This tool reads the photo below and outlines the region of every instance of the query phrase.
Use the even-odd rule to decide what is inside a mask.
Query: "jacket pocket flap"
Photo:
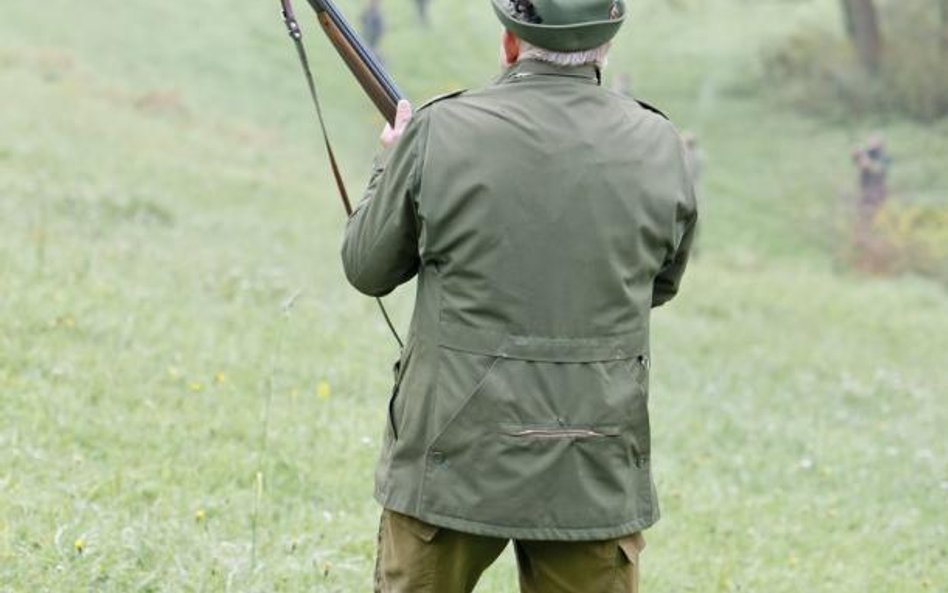
[[[453,323],[441,322],[439,329],[441,346],[448,349],[503,358],[542,362],[580,363],[626,360],[643,356],[649,347],[646,331],[634,331],[610,336],[581,338],[562,338],[514,335],[460,325]]]
[[[387,511],[392,521],[399,523],[402,527],[424,542],[430,543],[441,529],[439,527],[432,525],[410,516],[395,512]]]
[[[637,564],[639,555],[644,549],[646,545],[645,540],[640,531],[620,539],[618,543],[621,550],[629,562],[633,564]]]

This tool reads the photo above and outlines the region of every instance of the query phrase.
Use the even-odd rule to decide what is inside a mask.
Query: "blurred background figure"
[[[695,133],[687,130],[682,132],[682,139],[685,150],[686,164],[688,168],[688,174],[695,188],[696,193],[700,195],[702,193],[700,185],[706,158],[703,150],[699,145],[698,139]]]
[[[368,4],[360,16],[362,35],[366,43],[373,52],[381,59],[381,54],[379,49],[379,45],[384,34],[385,28],[384,18],[381,9],[381,0],[369,0]]]
[[[879,134],[875,134],[868,139],[864,145],[858,146],[853,150],[853,160],[858,170],[858,213],[860,221],[870,224],[875,216],[888,198],[888,188],[887,179],[891,161],[886,149],[884,137]]]
[[[874,134],[862,145],[856,147],[851,154],[858,173],[858,188],[855,217],[855,244],[857,260],[861,260],[872,253],[875,242],[873,229],[876,218],[889,197],[888,182],[888,174],[891,163],[891,159],[886,149],[885,140],[881,134]]]
[[[699,144],[698,138],[694,132],[686,130],[682,132],[682,141],[685,152],[685,162],[689,178],[693,185],[699,209],[702,213],[695,232],[694,243],[692,249],[692,255],[697,256],[700,250],[700,243],[701,229],[703,225],[701,221],[706,220],[706,216],[704,194],[702,186],[702,180],[706,159],[705,153]]]
[[[430,23],[428,13],[428,7],[431,0],[415,0],[416,5],[419,19],[422,24],[427,27]]]

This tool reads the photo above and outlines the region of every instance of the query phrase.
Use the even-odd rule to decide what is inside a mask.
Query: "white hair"
[[[594,64],[601,68],[605,66],[610,45],[608,42],[593,49],[570,52],[553,51],[535,46],[520,38],[520,51],[518,61],[529,60],[535,60],[561,66],[579,66],[589,64]]]

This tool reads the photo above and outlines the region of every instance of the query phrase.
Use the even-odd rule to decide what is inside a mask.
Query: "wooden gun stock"
[[[398,102],[404,97],[383,67],[378,59],[357,34],[330,0],[307,0],[317,14],[318,21],[334,47],[373,103],[389,124],[394,125]]]

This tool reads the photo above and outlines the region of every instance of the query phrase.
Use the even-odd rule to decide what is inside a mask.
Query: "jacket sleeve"
[[[663,267],[654,280],[653,288],[652,307],[659,307],[672,299],[678,292],[683,275],[686,268],[695,233],[697,217],[696,212],[692,212],[690,218],[678,222],[682,227],[681,240],[678,247],[670,259],[666,261]]]
[[[374,170],[364,196],[348,221],[342,248],[342,259],[346,275],[350,283],[359,291],[370,296],[384,296],[413,277],[419,268],[418,240],[419,225],[416,204],[420,172],[420,159],[424,152],[423,138],[426,127],[423,114],[418,112],[394,147],[384,150],[376,160]]]
[[[684,165],[684,157],[682,153],[682,189],[681,196],[677,203],[674,225],[675,248],[666,260],[656,277],[653,286],[652,307],[659,307],[674,298],[678,292],[682,278],[686,268],[695,234],[698,216],[694,186]]]

